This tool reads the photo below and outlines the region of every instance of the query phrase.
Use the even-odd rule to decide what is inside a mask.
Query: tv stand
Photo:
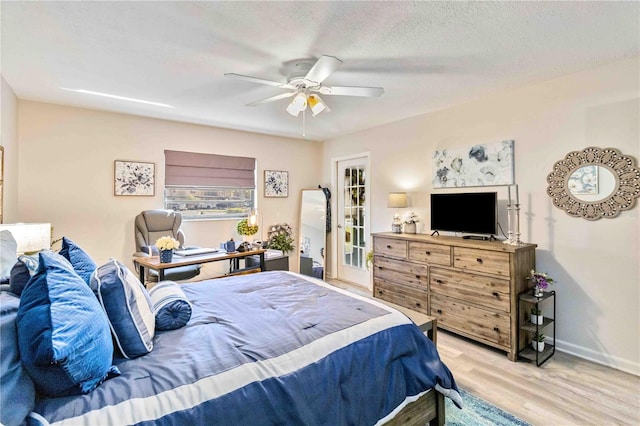
[[[497,241],[497,239],[493,235],[486,237],[488,236],[469,235],[461,237],[464,239],[478,240],[485,241]]]

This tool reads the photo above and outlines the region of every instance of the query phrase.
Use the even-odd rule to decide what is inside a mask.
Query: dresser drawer
[[[408,249],[409,251],[408,259],[423,262],[430,264],[435,264],[447,266],[451,266],[451,250],[450,246],[420,242],[410,241]]]
[[[493,310],[499,310],[506,313],[510,312],[509,280],[497,277],[489,277],[447,269],[431,267],[430,272],[430,290],[432,294],[447,296],[487,307]]]
[[[495,346],[509,350],[510,346],[510,319],[509,315],[467,305],[456,300],[443,297],[431,294],[431,304],[430,315],[436,317],[438,326],[476,339]]]
[[[494,251],[482,250],[470,248],[454,247],[454,267],[465,269],[472,271],[493,274],[508,277],[510,276],[509,267],[509,253]]]
[[[380,256],[374,256],[374,279],[384,280],[385,281],[398,283],[402,285],[409,285],[415,287],[424,289],[426,291],[428,287],[428,266],[426,265],[388,258]]]
[[[407,241],[388,238],[382,238],[378,237],[374,239],[374,253],[376,254],[398,258],[405,259],[407,258]]]
[[[426,288],[422,290],[407,286],[399,285],[395,283],[392,284],[384,281],[379,281],[374,278],[374,297],[402,306],[406,308],[426,314],[428,314],[428,293]]]

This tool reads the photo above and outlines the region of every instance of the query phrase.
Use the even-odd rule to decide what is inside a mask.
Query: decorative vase
[[[404,233],[411,234],[416,234],[416,223],[414,222],[412,223],[405,223],[404,226]]]
[[[536,286],[533,291],[533,295],[538,298],[542,297],[544,294],[543,289],[537,286]]]
[[[543,323],[544,318],[543,315],[538,315],[532,314],[531,313],[530,318],[531,323],[539,325],[542,325]]]
[[[173,251],[174,250],[160,250],[160,262],[163,263],[169,263],[172,261]]]

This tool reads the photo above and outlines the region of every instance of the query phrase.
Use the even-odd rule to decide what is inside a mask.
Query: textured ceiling
[[[283,136],[301,137],[302,119],[286,114],[287,99],[250,108],[245,104],[281,93],[282,89],[224,77],[223,73],[236,73],[285,82],[287,61],[330,54],[341,59],[344,65],[324,82],[329,85],[384,86],[385,92],[381,98],[325,97],[332,111],[306,120],[306,139],[323,140],[457,104],[489,92],[547,79],[640,54],[640,2],[629,2],[21,2],[1,2],[1,73],[19,98],[121,112]],[[173,105],[172,109],[66,91],[60,88],[82,89]]]

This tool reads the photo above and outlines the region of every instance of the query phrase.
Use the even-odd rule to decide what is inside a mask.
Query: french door
[[[337,187],[338,191],[337,210],[337,255],[337,269],[338,279],[355,283],[369,287],[369,273],[366,269],[366,254],[369,237],[369,225],[368,180],[368,156],[337,161]]]

